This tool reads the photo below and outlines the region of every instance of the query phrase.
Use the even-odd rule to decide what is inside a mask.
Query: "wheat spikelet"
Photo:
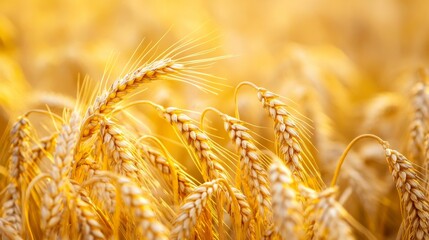
[[[269,173],[271,185],[272,203],[274,218],[274,222],[276,227],[276,231],[285,239],[303,239],[303,230],[302,226],[304,221],[303,216],[303,208],[298,199],[298,197],[293,185],[295,184],[290,171],[279,161],[274,161],[271,165]]]
[[[99,129],[99,117],[96,115],[105,115],[111,112],[118,103],[128,94],[140,86],[141,84],[150,82],[158,79],[163,76],[176,72],[183,68],[183,65],[176,63],[170,59],[162,59],[143,66],[133,72],[114,82],[110,87],[110,88],[97,98],[93,105],[86,111],[85,119],[90,119],[88,125],[83,127],[82,137],[86,138],[90,136]]]
[[[2,239],[10,239],[19,240],[23,239],[20,235],[16,230],[16,227],[14,226],[6,220],[2,218],[0,218],[0,236],[2,236]]]
[[[401,199],[401,206],[403,207],[405,236],[410,239],[429,239],[429,204],[423,188],[417,179],[417,175],[411,163],[407,160],[405,156],[394,150],[386,148],[385,155],[393,178],[396,184],[397,189]]]
[[[54,158],[50,173],[51,181],[48,182],[46,194],[42,197],[41,214],[41,227],[44,232],[46,238],[53,238],[57,233],[59,225],[58,224],[62,219],[66,202],[66,196],[69,186],[68,186],[72,168],[77,140],[79,136],[80,115],[75,111],[70,118],[70,123],[63,126],[58,138],[57,145],[55,149]]]
[[[196,188],[191,194],[186,197],[181,206],[176,218],[171,232],[170,239],[183,239],[190,238],[195,226],[203,211],[207,204],[207,202],[213,194],[217,192],[219,187],[219,180],[214,180],[209,182],[204,183]]]

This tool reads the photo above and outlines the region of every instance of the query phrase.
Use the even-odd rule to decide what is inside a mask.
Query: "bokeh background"
[[[63,106],[71,106],[76,96],[78,79],[88,75],[94,83],[100,81],[107,66],[113,79],[119,75],[144,38],[143,46],[163,38],[158,47],[164,49],[192,33],[196,37],[207,36],[203,47],[216,49],[214,56],[232,55],[203,71],[222,78],[222,83],[232,86],[215,95],[204,93],[190,86],[170,82],[150,84],[149,89],[139,96],[167,106],[173,106],[200,111],[208,106],[216,106],[231,115],[234,108],[233,88],[241,81],[250,81],[286,97],[285,101],[306,117],[302,117],[312,135],[310,150],[318,163],[323,176],[331,176],[333,165],[351,138],[363,133],[375,133],[386,139],[398,150],[405,150],[411,116],[410,107],[412,87],[417,78],[416,70],[429,64],[429,3],[425,1],[358,0],[342,1],[338,0],[326,1],[309,0],[297,1],[272,0],[268,1],[232,1],[228,0],[210,1],[182,0],[178,1],[158,0],[135,1],[131,0],[56,1],[50,0],[0,0],[0,132],[4,131],[8,123],[31,108],[43,108],[46,104],[59,113]],[[379,238],[393,238],[401,220],[393,218],[400,215],[391,182],[377,147],[369,143],[359,145],[350,155],[349,165],[342,174],[345,185],[354,187],[362,201],[358,204],[349,204],[348,209],[364,226],[377,233]],[[239,106],[242,119],[259,126],[254,131],[273,137],[264,127],[271,126],[262,110],[255,110],[259,104],[252,89],[243,89],[239,96]],[[155,120],[148,123],[151,129],[160,128]],[[147,116],[150,120],[155,112],[149,112]]]

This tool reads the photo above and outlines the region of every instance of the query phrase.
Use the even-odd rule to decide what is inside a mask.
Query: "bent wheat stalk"
[[[330,185],[334,187],[340,171],[341,166],[344,161],[347,154],[351,148],[358,140],[366,138],[372,138],[378,141],[385,151],[385,156],[392,176],[395,182],[398,193],[400,197],[403,217],[404,219],[403,224],[404,226],[402,235],[410,239],[425,239],[429,238],[429,232],[428,228],[429,224],[429,205],[424,187],[418,180],[418,176],[411,162],[404,156],[400,153],[389,148],[388,143],[376,136],[371,134],[365,134],[357,137],[350,143],[342,155],[338,164],[332,181]]]

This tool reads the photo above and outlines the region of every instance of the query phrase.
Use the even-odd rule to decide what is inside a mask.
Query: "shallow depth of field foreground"
[[[0,2],[0,239],[219,239],[429,239],[429,16],[429,4],[424,1],[343,1],[335,0],[325,4],[320,1],[209,1],[186,0],[176,1],[86,1],[19,0]]]

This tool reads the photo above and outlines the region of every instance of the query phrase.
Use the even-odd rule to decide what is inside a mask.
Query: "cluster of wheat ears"
[[[3,143],[9,146],[7,165],[1,173],[6,177],[3,185],[0,230],[3,239],[262,239],[352,239],[359,235],[374,240],[374,235],[349,215],[343,206],[337,180],[347,153],[357,141],[377,141],[380,146],[379,150],[384,156],[399,195],[402,221],[397,233],[399,239],[429,239],[429,208],[427,192],[427,176],[402,154],[391,148],[387,142],[372,134],[361,135],[351,142],[340,158],[331,184],[326,186],[316,165],[310,156],[305,141],[306,136],[304,123],[292,113],[281,97],[266,89],[245,81],[236,87],[236,95],[242,86],[251,86],[255,98],[247,101],[258,101],[272,120],[275,152],[266,151],[257,141],[254,134],[239,117],[238,112],[229,114],[209,106],[201,115],[201,122],[186,115],[188,111],[170,106],[161,106],[154,100],[126,101],[129,97],[140,91],[148,83],[160,80],[170,80],[184,82],[208,91],[216,89],[216,83],[206,80],[208,75],[198,69],[218,58],[198,59],[199,53],[177,58],[182,49],[177,48],[160,55],[156,59],[141,65],[103,89],[101,84],[100,91],[89,89],[88,84],[82,84],[76,106],[64,110],[63,117],[42,109],[29,111],[16,119]],[[157,136],[130,130],[130,125],[139,130],[125,113],[131,106],[144,105],[159,112],[159,118],[151,121],[163,121],[175,131],[181,144],[187,149],[203,181],[183,167],[184,159],[176,160]],[[426,85],[422,80],[415,95],[416,116],[412,130],[412,142],[415,152],[427,152],[429,141],[425,138],[427,111]],[[216,114],[216,121],[222,122],[226,133],[236,150],[236,155],[229,155],[204,128],[204,118],[208,112]],[[32,125],[32,117],[36,114],[47,114],[50,123],[56,126],[56,131],[45,137],[38,137]]]

